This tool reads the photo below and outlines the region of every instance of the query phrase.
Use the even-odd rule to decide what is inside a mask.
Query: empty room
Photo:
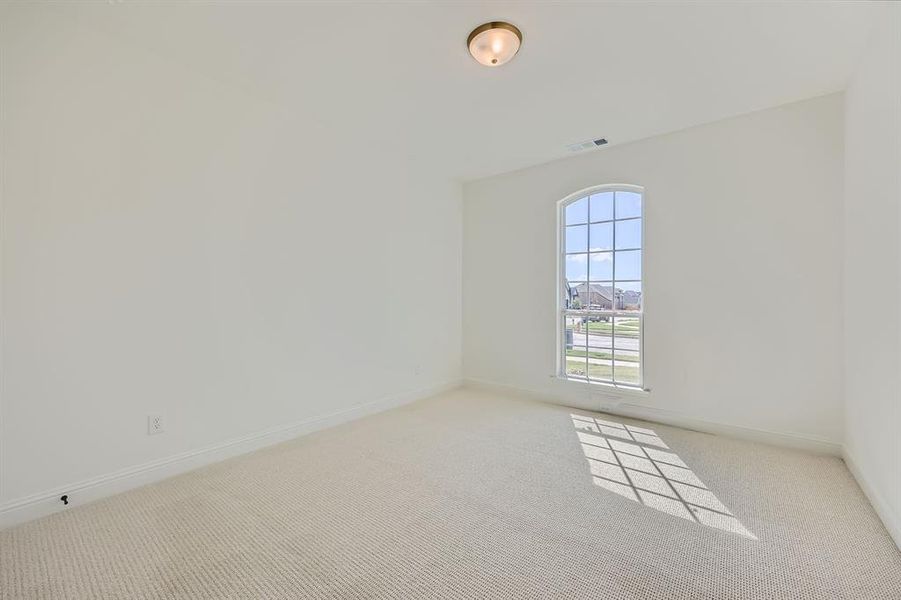
[[[597,1],[5,0],[0,12],[0,600],[571,598],[630,600],[901,600],[901,1]]]

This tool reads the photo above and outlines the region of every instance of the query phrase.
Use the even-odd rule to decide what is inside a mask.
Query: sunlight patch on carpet
[[[703,525],[757,540],[756,536],[745,527],[701,480],[666,444],[653,430],[582,415],[570,414],[595,484],[604,489],[658,511]]]

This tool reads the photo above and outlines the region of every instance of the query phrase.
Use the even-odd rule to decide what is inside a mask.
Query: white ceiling
[[[782,3],[614,2],[583,3],[540,2],[318,3],[262,2],[186,4],[124,2],[89,5],[61,4],[54,7],[83,24],[149,49],[286,106],[325,127],[329,136],[377,153],[382,144],[401,145],[412,155],[425,155],[448,176],[468,180],[568,156],[565,145],[603,135],[613,145],[843,89],[866,42],[873,8],[865,3],[791,2]],[[494,70],[478,65],[468,54],[464,43],[470,30],[486,20],[510,20],[524,32],[524,46],[513,62]]]

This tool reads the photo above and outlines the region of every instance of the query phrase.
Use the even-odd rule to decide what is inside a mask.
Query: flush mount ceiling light
[[[468,37],[467,44],[472,57],[481,64],[490,67],[502,65],[511,60],[519,50],[522,42],[522,33],[517,27],[507,22],[498,21],[483,24],[472,31]]]

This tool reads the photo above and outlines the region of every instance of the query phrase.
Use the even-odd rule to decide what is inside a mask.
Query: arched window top
[[[558,284],[561,328],[560,373],[564,378],[635,387],[642,387],[642,341],[644,301],[642,272],[643,254],[644,190],[641,186],[622,184],[593,186],[568,196],[559,202],[560,263]]]
[[[640,195],[644,194],[644,187],[631,184],[602,184],[582,189],[567,196],[558,202],[562,208],[596,194],[607,193],[612,193],[618,191],[636,193]]]

